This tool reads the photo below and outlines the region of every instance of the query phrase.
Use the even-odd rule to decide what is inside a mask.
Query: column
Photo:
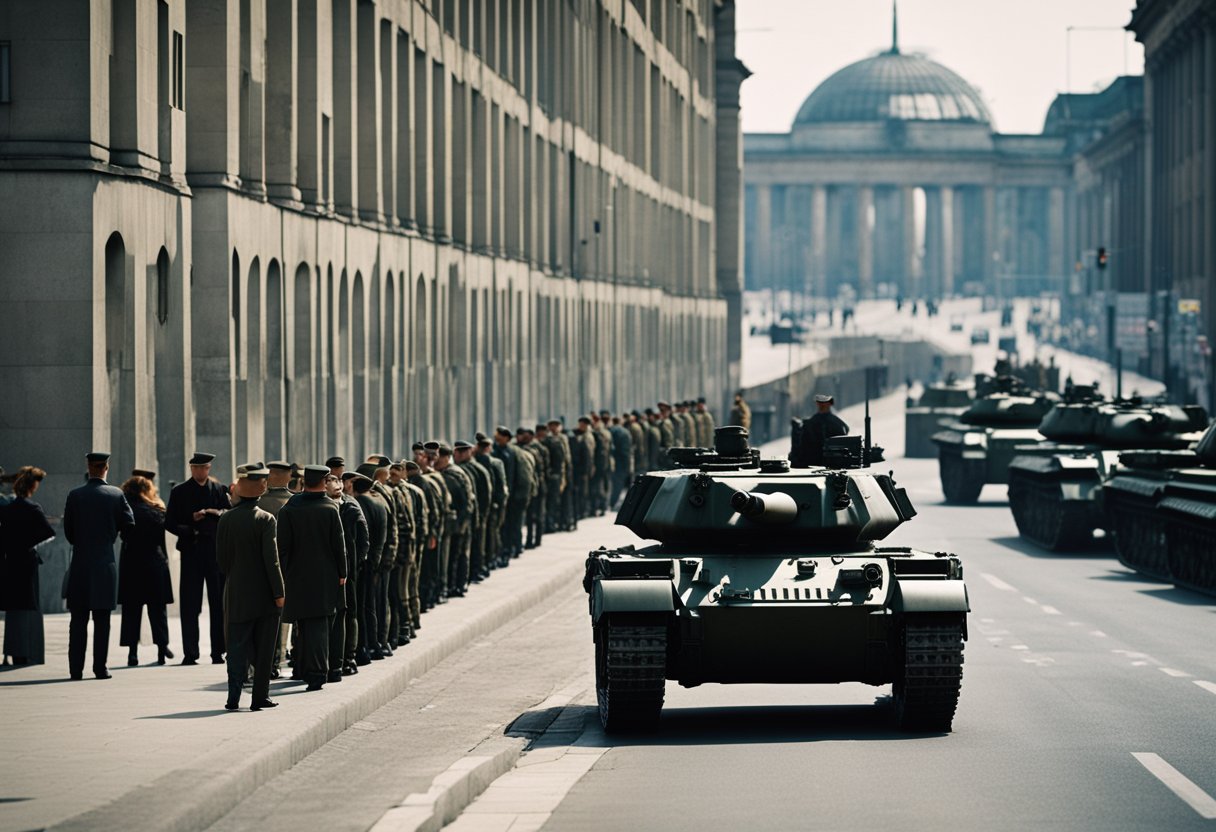
[[[329,104],[322,102],[323,90],[328,91],[332,69],[329,63],[321,64],[322,55],[328,56],[329,50],[323,49],[320,40],[332,26],[330,21],[331,5],[323,0],[299,0],[297,12],[299,29],[298,41],[296,123],[296,137],[298,161],[296,168],[296,180],[301,200],[310,205],[322,203],[321,114],[331,112]]]
[[[332,36],[332,96],[334,108],[333,128],[333,201],[338,212],[347,216],[354,216],[358,200],[357,173],[358,150],[355,135],[358,99],[356,82],[354,41],[355,23],[354,4],[349,0],[336,0],[333,5]]]
[[[827,231],[827,190],[825,185],[813,185],[811,195],[811,236],[810,257],[811,261],[810,280],[812,296],[823,297],[828,296],[826,247]]]
[[[269,198],[295,205],[300,205],[301,193],[297,185],[298,150],[296,124],[298,101],[298,84],[297,74],[299,46],[298,14],[296,0],[269,0],[267,7],[266,72],[266,142],[271,151],[265,157],[267,192]]]
[[[915,187],[903,186],[900,192],[901,202],[903,282],[909,297],[916,298],[922,296],[923,290],[918,252],[918,242],[916,230],[915,205]]]
[[[944,186],[939,189],[940,219],[939,223],[940,235],[939,249],[940,253],[940,290],[943,297],[951,296],[954,292],[955,245],[954,228],[954,188],[950,186]]]
[[[870,220],[874,205],[873,187],[867,185],[858,187],[857,220],[858,268],[858,292],[860,297],[867,297],[871,294],[873,279],[873,227]]]
[[[768,185],[759,185],[755,187],[756,197],[756,256],[754,260],[757,272],[756,287],[760,288],[770,286],[773,279],[772,270],[772,188]]]
[[[983,187],[982,192],[982,215],[983,231],[982,272],[987,291],[993,291],[998,288],[995,281],[996,269],[996,260],[994,256],[997,252],[997,222],[996,189],[992,185]]]
[[[1062,187],[1054,187],[1049,190],[1048,233],[1048,252],[1049,256],[1047,277],[1054,278],[1067,274],[1064,261],[1064,226],[1065,218],[1064,191]]]
[[[356,130],[358,151],[356,167],[359,217],[367,221],[382,222],[384,218],[381,184],[381,111],[380,40],[378,36],[377,9],[375,5],[359,2],[357,10],[357,34],[356,85],[358,98]]]

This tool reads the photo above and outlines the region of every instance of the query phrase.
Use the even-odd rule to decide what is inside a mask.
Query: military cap
[[[495,434],[500,435],[506,436],[508,437],[512,435],[510,429],[503,425],[499,425],[495,427]]]
[[[154,471],[136,468],[131,471],[131,476],[136,477],[142,477],[150,480],[154,480],[156,475]],[[2,473],[2,469],[0,469],[0,473]]]
[[[424,450],[429,454],[438,453],[441,447],[441,443],[432,439],[424,444]]]
[[[374,462],[380,467],[386,467],[392,462],[388,457],[382,454],[369,454],[366,462]]]
[[[424,451],[425,447],[424,443],[417,441],[412,444],[411,449],[413,451]]]
[[[398,470],[396,471],[404,470],[405,466],[405,460],[393,462],[389,465],[390,470]]]
[[[86,454],[86,461],[92,464],[105,463],[109,461],[111,454],[107,452],[90,452]]]
[[[453,450],[462,450],[469,449],[474,446],[468,442],[464,440],[458,440],[453,443]]]
[[[445,444],[440,443],[438,447],[438,454],[441,456],[451,456],[453,452],[453,449]]]
[[[665,407],[670,408],[671,406],[669,402],[663,400],[659,400],[661,401],[657,402],[658,407],[662,408]]]
[[[358,466],[356,470],[358,474],[368,477],[374,477],[376,471],[379,466],[373,462],[366,462]]]
[[[601,409],[598,414],[602,417],[611,416],[611,411],[607,409]]]
[[[266,479],[269,475],[269,469],[260,462],[242,464],[237,467],[237,479],[253,479],[255,480]]]
[[[577,421],[581,424],[591,424],[591,419],[586,416],[580,416]]]
[[[834,402],[834,398],[832,395],[824,394],[816,394],[814,397],[814,401],[817,403],[830,403]]]
[[[642,414],[639,410],[635,409],[632,411],[632,415],[637,418],[641,418]]]
[[[704,396],[699,396],[696,401],[696,403],[701,404],[705,404],[706,402],[706,397]]]
[[[292,462],[290,468],[292,475],[297,477],[302,475],[305,467],[297,462]]]
[[[647,407],[644,412],[647,416],[656,414],[653,408]]]
[[[408,473],[417,473],[421,472],[421,467],[417,463],[412,460],[408,460],[405,464],[405,468]]]
[[[281,460],[277,460],[266,463],[266,468],[271,470],[286,471],[291,471],[293,466],[289,463]],[[336,467],[338,466],[333,466],[327,465],[327,467]]]
[[[199,452],[195,452],[189,461],[188,465],[205,465],[209,464],[214,460],[215,456],[214,454]]]
[[[360,494],[364,494],[371,490],[374,481],[365,476],[360,476],[355,477],[352,485],[354,491]]]
[[[343,467],[345,466],[345,461],[343,457],[339,456],[332,456],[326,460],[325,465],[330,468]]]
[[[307,487],[314,487],[322,483],[326,477],[330,475],[330,469],[322,465],[306,465],[303,470],[303,474],[304,482]]]
[[[494,443],[488,437],[484,437],[478,439],[476,443],[478,447],[489,447]]]
[[[550,418],[546,424],[550,426],[555,425],[561,425],[562,421],[557,418]]]
[[[364,478],[363,475],[355,471],[346,470],[341,476],[342,481],[345,482],[353,479]]]
[[[525,425],[520,425],[516,430],[516,435],[524,434],[533,433],[533,429],[528,427]]]
[[[547,430],[547,425],[543,423],[538,423],[536,426],[536,431]]]

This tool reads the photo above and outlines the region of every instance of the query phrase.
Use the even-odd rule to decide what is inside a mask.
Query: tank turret
[[[945,382],[931,384],[924,389],[918,399],[908,399],[905,414],[905,446],[904,457],[909,458],[930,458],[937,455],[937,449],[930,437],[947,421],[956,421],[970,406],[974,397],[974,387],[969,383],[964,383],[950,376]]]

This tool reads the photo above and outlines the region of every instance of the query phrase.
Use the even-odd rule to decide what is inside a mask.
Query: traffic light
[[[1108,262],[1108,257],[1107,250],[1103,247],[1099,247],[1097,250],[1096,264],[1098,269],[1105,269]]]

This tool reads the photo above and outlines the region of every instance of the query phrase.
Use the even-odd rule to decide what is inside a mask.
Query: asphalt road
[[[894,460],[889,464],[922,513],[892,535],[888,542],[962,554],[972,603],[962,698],[951,735],[907,736],[894,729],[885,689],[862,686],[709,686],[685,690],[670,682],[660,730],[651,737],[609,738],[599,729],[590,689],[576,701],[583,730],[559,758],[507,774],[449,828],[458,830],[839,829],[1207,829],[1216,824],[1216,652],[1211,644],[1216,612],[1213,599],[1142,580],[1120,566],[1108,551],[1049,555],[1019,541],[1002,486],[988,486],[976,507],[943,506],[935,460]],[[555,613],[570,617],[556,644],[552,627],[531,649],[539,663],[549,654],[568,655],[567,638],[583,644],[581,679],[591,686],[592,655],[586,611],[574,604]],[[902,414],[889,412],[876,420],[876,432],[896,448]]]

